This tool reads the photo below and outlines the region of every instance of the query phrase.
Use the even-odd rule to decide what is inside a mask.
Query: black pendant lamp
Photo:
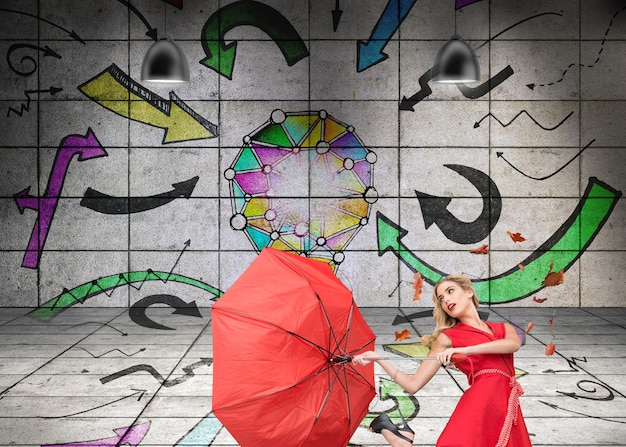
[[[480,71],[477,59],[469,44],[459,36],[455,34],[445,43],[436,55],[435,62],[433,66],[438,74],[432,80],[439,83],[463,83],[478,82],[480,79]]]
[[[182,83],[190,81],[190,74],[187,60],[181,49],[177,46],[173,40],[166,36],[161,38],[150,47],[142,63],[141,76],[141,81],[168,83]]]

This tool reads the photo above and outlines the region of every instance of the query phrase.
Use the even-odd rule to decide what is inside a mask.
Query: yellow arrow
[[[199,139],[212,138],[218,135],[218,127],[204,118],[194,111],[172,92],[168,100],[145,88],[133,80],[113,63],[108,68],[90,80],[78,87],[81,92],[102,106],[124,117],[166,130],[162,144]]]

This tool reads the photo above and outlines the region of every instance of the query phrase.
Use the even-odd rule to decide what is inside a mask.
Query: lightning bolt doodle
[[[30,110],[31,100],[32,100],[30,94],[41,93],[49,93],[53,96],[64,89],[56,87],[51,86],[48,90],[25,90],[24,93],[27,99],[26,103],[21,104],[19,110],[9,106],[7,113],[7,118],[11,112],[19,116],[23,115],[24,111],[28,112]]]

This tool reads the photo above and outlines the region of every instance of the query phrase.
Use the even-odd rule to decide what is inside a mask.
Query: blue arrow
[[[382,51],[416,2],[416,0],[389,0],[385,9],[374,28],[367,42],[361,41],[357,41],[357,72],[363,71],[370,67],[383,61],[389,57]]]
[[[196,447],[203,446],[210,446],[223,426],[219,420],[211,413],[210,413],[203,419],[175,445],[175,447],[192,446]]]

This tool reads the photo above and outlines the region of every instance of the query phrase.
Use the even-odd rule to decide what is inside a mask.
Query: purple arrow
[[[456,0],[455,7],[456,10],[463,8],[463,7],[481,0]]]
[[[30,187],[14,195],[19,211],[23,213],[26,208],[38,211],[38,217],[35,223],[23,261],[22,266],[29,268],[37,268],[41,254],[55,211],[69,165],[73,156],[79,154],[78,161],[82,161],[109,155],[102,147],[90,127],[85,136],[75,135],[68,135],[62,141],[55,157],[47,187],[43,197],[36,197],[29,194]]]
[[[89,447],[112,446],[119,446],[128,444],[132,447],[136,447],[142,440],[145,436],[150,426],[150,421],[142,424],[136,425],[129,427],[120,428],[113,430],[119,435],[114,437],[103,439],[65,444],[43,445],[40,447]]]

